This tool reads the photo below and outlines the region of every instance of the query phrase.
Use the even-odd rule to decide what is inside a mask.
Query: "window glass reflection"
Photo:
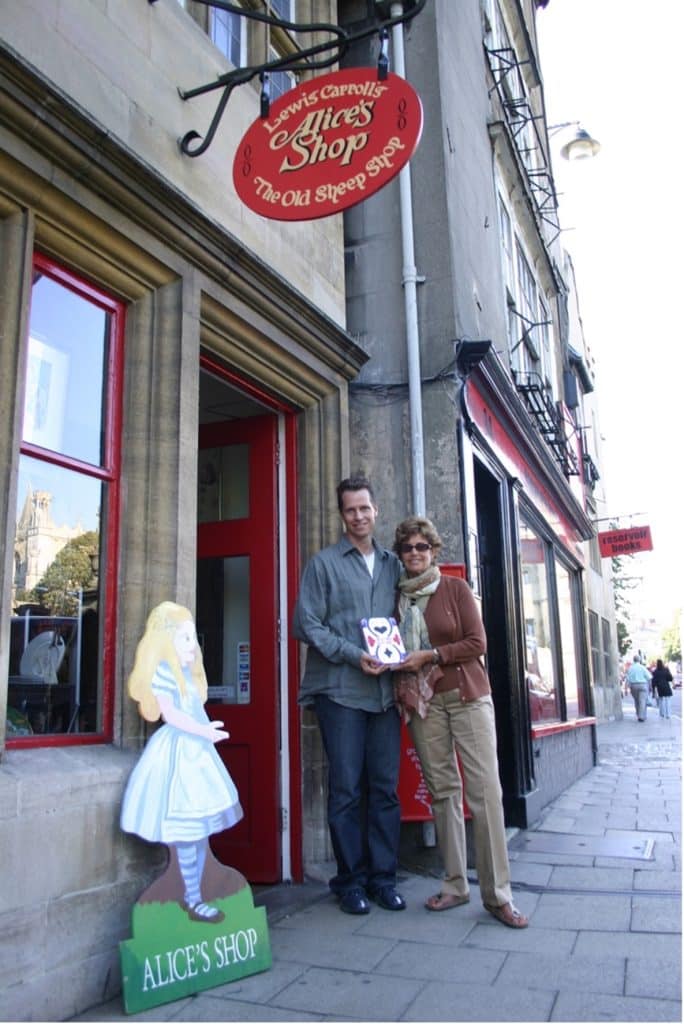
[[[245,518],[249,516],[249,447],[246,443],[219,447],[200,449],[198,459],[198,522],[211,522]]]
[[[104,485],[98,480],[22,455],[20,462],[14,553],[8,694],[8,737],[46,733],[92,733],[100,727],[99,693],[101,682],[99,647],[100,617],[100,516]]]
[[[99,307],[49,277],[38,272],[32,288],[23,430],[23,441],[96,465],[102,462],[103,438],[103,387],[106,350],[110,317]]]
[[[559,703],[553,661],[546,566],[546,544],[527,524],[521,524],[521,563],[523,587],[523,610],[525,629],[526,659],[526,678],[531,722],[559,719]]]
[[[208,700],[224,704],[249,704],[251,700],[251,679],[249,555],[199,559],[197,569],[197,628],[208,684]]]

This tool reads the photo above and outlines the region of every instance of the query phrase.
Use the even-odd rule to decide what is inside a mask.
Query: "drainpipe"
[[[414,514],[425,515],[426,511],[420,356],[420,345],[417,306],[417,282],[424,280],[418,277],[415,264],[412,196],[410,166],[406,164],[399,174],[401,227],[402,235],[402,282],[404,290],[406,329],[411,449],[412,503]],[[394,71],[398,76],[405,77],[405,67],[403,25],[398,23],[392,26],[392,47]],[[391,4],[391,18],[399,17],[403,12],[403,3],[397,2]]]
[[[410,167],[408,162],[399,173],[401,226],[402,234],[402,282],[404,290],[411,439],[411,465],[413,514],[425,516],[426,512],[420,352],[420,342],[417,307],[417,283],[425,279],[418,277],[415,264],[412,193]],[[403,25],[399,23],[392,26],[392,48],[394,72],[405,79],[405,67]],[[422,832],[424,846],[430,848],[436,846],[436,838],[434,821],[423,822]],[[403,14],[403,2],[392,3],[390,11],[392,19]]]

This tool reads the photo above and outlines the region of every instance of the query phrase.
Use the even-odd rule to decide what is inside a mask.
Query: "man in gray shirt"
[[[651,674],[641,662],[639,656],[635,655],[631,666],[626,675],[626,680],[629,686],[634,702],[638,720],[642,722],[646,720],[647,710],[647,699],[651,684]]]
[[[371,485],[363,476],[343,480],[337,487],[338,506],[346,532],[338,542],[315,554],[304,570],[293,620],[294,635],[309,645],[299,703],[315,708],[329,765],[328,821],[338,873],[328,882],[345,913],[364,914],[370,910],[369,897],[387,910],[404,910],[405,901],[395,888],[400,826],[400,808],[397,794],[400,748],[400,718],[394,706],[392,680],[385,666],[364,650],[360,619],[393,616],[401,565],[394,553],[380,547],[372,536],[378,512]]]

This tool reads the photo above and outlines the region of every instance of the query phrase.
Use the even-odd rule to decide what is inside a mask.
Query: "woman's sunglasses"
[[[406,543],[401,543],[401,553],[406,554],[410,553],[415,550],[417,552],[424,553],[433,547],[427,542],[418,542],[414,544]]]

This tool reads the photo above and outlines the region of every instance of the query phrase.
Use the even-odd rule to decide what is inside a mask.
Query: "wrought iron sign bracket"
[[[261,11],[239,6],[226,0],[194,0],[207,6],[262,23],[268,27],[284,30],[293,35],[307,33],[328,34],[328,39],[271,61],[235,69],[220,76],[213,82],[187,90],[177,89],[181,98],[187,100],[218,89],[223,90],[215,112],[204,137],[195,130],[188,131],[179,141],[181,152],[190,157],[197,157],[204,153],[211,145],[234,88],[259,77],[262,83],[261,116],[268,117],[268,76],[271,71],[308,72],[329,67],[339,62],[354,43],[378,34],[381,42],[378,64],[378,77],[385,77],[387,73],[387,41],[389,29],[398,24],[410,22],[424,7],[428,0],[404,0],[404,9],[399,16],[382,17],[376,1],[374,16],[363,27],[348,31],[338,25],[330,23],[300,23],[287,21]],[[148,0],[149,5],[157,0]]]

